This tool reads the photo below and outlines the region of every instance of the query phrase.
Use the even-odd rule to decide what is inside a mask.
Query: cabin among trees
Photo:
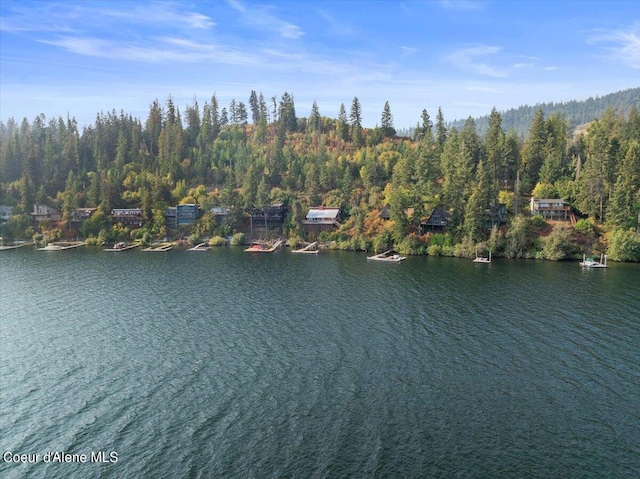
[[[276,202],[278,203],[273,203],[263,208],[253,208],[250,215],[251,229],[252,232],[257,231],[263,234],[267,234],[270,230],[276,232],[282,233],[283,226],[288,212],[288,206],[283,202]]]
[[[92,217],[92,216],[98,208],[77,208],[72,211],[70,222],[70,226],[75,229],[80,229],[86,220]]]
[[[423,233],[430,232],[443,232],[448,225],[449,213],[445,210],[441,208],[435,207],[425,221],[422,221],[420,225]]]
[[[331,231],[340,227],[341,216],[340,213],[340,208],[319,206],[310,208],[305,217],[304,224],[305,231],[312,234],[316,234],[323,231]]]
[[[33,211],[31,215],[35,223],[39,223],[43,222],[50,223],[55,223],[60,221],[61,219],[60,211],[52,207],[45,205],[38,204],[34,204]]]
[[[534,216],[540,216],[545,219],[569,221],[571,212],[569,204],[565,200],[558,198],[544,199],[530,198],[530,213]]]
[[[117,208],[112,210],[111,211],[111,219],[113,224],[119,224],[125,227],[130,228],[141,228],[144,224],[143,211],[139,208]]]
[[[13,210],[13,207],[5,205],[0,205],[0,224],[4,225],[7,221],[11,218]]]

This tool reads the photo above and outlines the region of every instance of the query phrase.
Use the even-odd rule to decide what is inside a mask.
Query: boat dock
[[[607,268],[607,255],[601,254],[600,261],[598,261],[592,258],[586,258],[586,255],[583,255],[583,261],[579,263],[580,266],[586,268]]]
[[[246,252],[251,252],[270,253],[275,251],[284,241],[279,239],[270,245],[266,244],[256,244],[244,250]]]
[[[113,248],[107,248],[102,251],[109,252],[120,252],[130,250],[135,248],[139,246],[139,244],[134,244],[116,243]]]
[[[0,251],[11,250],[17,249],[28,245],[32,245],[32,243],[30,242],[25,242],[16,243],[12,245],[0,245]]]
[[[386,262],[397,263],[406,259],[406,257],[400,255],[391,250],[389,250],[382,253],[372,256],[367,257],[367,260],[379,261]]]
[[[317,254],[319,253],[318,244],[317,242],[313,242],[305,247],[304,248],[292,250],[291,253],[308,254]]]
[[[482,263],[484,264],[491,263],[492,258],[491,256],[491,252],[489,252],[489,256],[487,257],[477,256],[477,252],[475,259],[472,261],[475,263]]]
[[[208,244],[203,242],[191,248],[187,249],[187,251],[209,251],[211,248]]]
[[[44,248],[38,248],[39,251],[59,251],[73,249],[78,248],[85,245],[84,241],[77,243],[48,243]]]
[[[171,243],[167,243],[159,246],[152,247],[148,247],[142,250],[144,252],[166,252],[171,250],[172,249],[172,245]]]

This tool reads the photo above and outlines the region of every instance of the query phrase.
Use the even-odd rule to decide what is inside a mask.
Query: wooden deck
[[[141,245],[137,244],[133,244],[127,245],[128,244],[121,245],[118,243],[112,248],[107,248],[102,251],[109,252],[121,252],[129,250],[136,248]]]
[[[63,242],[59,243],[50,243],[46,246],[42,248],[38,248],[39,251],[60,251],[78,248],[85,245],[85,242],[71,243],[66,243]]]
[[[11,250],[17,249],[26,246],[34,244],[30,242],[22,242],[22,243],[11,245],[1,245],[0,247],[0,251]]]
[[[399,263],[407,258],[396,253],[391,250],[382,253],[373,256],[367,257],[367,260],[386,262],[395,263]]]
[[[144,252],[167,252],[171,250],[172,249],[172,245],[171,243],[167,243],[162,245],[153,247],[149,247],[142,250]]]
[[[291,251],[292,253],[305,254],[319,254],[318,243],[314,242],[300,249],[296,249]]]
[[[282,240],[278,240],[271,245],[257,244],[245,249],[244,251],[247,252],[270,253],[275,251],[283,242]]]

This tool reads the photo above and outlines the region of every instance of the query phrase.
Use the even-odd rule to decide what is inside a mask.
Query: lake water
[[[399,264],[367,262],[365,254],[323,251],[318,255],[293,255],[287,250],[259,255],[228,247],[195,254],[180,250],[152,254],[135,251],[108,253],[90,248],[58,252],[22,250],[0,252],[0,478],[544,478],[640,478],[640,264],[612,264],[605,270],[582,270],[577,263],[496,260],[488,266],[454,258],[411,257]],[[16,454],[28,454],[35,463],[11,462]]]

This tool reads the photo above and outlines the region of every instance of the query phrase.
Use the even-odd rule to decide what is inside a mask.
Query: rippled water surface
[[[135,251],[111,253],[89,249],[55,252],[21,250],[0,252],[0,452],[38,454],[37,464],[0,462],[1,478],[131,478],[148,477],[229,478],[310,477],[453,478],[640,478],[640,265],[612,264],[605,270],[583,270],[575,263],[494,260],[489,266],[451,258],[409,258],[401,264],[368,263],[363,254],[322,251],[319,255],[292,255],[287,250],[257,256],[232,247],[193,254],[182,250],[152,254]],[[49,451],[88,455],[87,463],[45,463],[43,457]],[[90,452],[117,453],[117,462],[91,463]]]

